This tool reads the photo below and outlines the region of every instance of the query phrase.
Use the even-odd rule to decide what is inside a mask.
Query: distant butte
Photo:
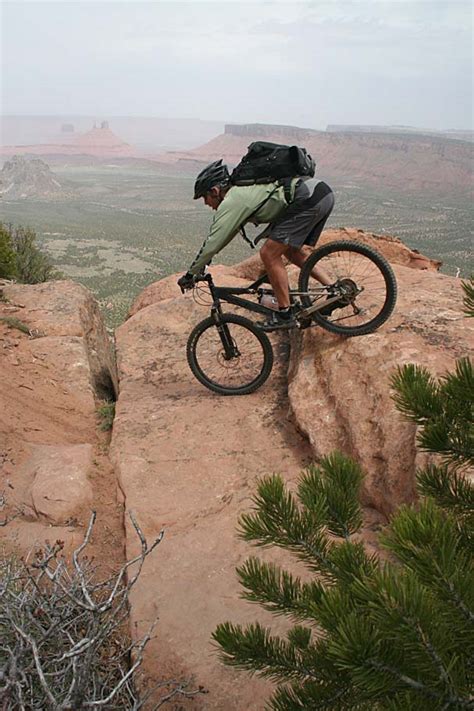
[[[89,155],[97,157],[132,157],[137,155],[137,151],[129,144],[116,135],[109,127],[107,122],[102,122],[100,127],[95,126],[83,134],[73,135],[72,140],[70,134],[60,138],[58,143],[15,146],[7,146],[0,149],[3,155],[25,154],[44,155]]]

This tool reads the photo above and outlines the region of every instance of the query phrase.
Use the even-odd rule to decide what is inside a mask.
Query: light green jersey
[[[198,274],[203,267],[210,263],[214,255],[224,248],[235,236],[241,227],[249,221],[256,224],[263,224],[272,222],[281,215],[288,205],[285,199],[283,187],[275,182],[274,183],[246,186],[232,186],[227,192],[223,200],[216,211],[210,229],[209,234],[188,271],[192,274]],[[291,182],[291,198],[293,198],[297,177]]]

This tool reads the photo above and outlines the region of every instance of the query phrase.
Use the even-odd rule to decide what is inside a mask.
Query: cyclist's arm
[[[236,195],[232,195],[230,191],[218,208],[210,228],[209,235],[203,243],[196,257],[187,271],[191,274],[196,274],[200,272],[204,266],[210,263],[214,255],[220,251],[235,237],[241,226],[252,213],[255,208],[245,204]]]

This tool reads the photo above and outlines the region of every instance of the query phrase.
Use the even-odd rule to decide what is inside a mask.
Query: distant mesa
[[[17,146],[7,146],[0,149],[3,155],[27,154],[40,155],[89,155],[97,157],[131,157],[137,154],[130,144],[125,142],[110,129],[108,121],[102,121],[99,128],[95,122],[92,129],[82,134],[75,133],[73,124],[66,123],[62,125],[60,135],[55,143]]]
[[[58,178],[44,161],[38,158],[26,159],[22,156],[16,154],[11,160],[6,161],[0,173],[0,196],[10,199],[39,198],[47,198],[63,196],[66,191]]]
[[[474,131],[470,130],[451,129],[443,130],[427,129],[409,126],[397,125],[388,126],[380,125],[336,125],[328,124],[326,132],[345,133],[374,133],[414,135],[418,136],[422,135],[474,142]]]
[[[189,151],[175,151],[169,154],[170,159],[183,164],[192,160],[204,163],[221,158],[230,166],[236,165],[247,150],[248,145],[253,141],[264,140],[272,142],[303,145],[317,162],[317,175],[323,179],[339,181],[349,179],[378,188],[394,188],[403,192],[419,191],[439,195],[452,190],[464,195],[472,192],[474,145],[467,137],[463,140],[455,140],[450,136],[436,133],[426,134],[415,130],[397,131],[391,126],[377,132],[377,127],[367,127],[375,130],[351,130],[347,127],[336,130],[321,131],[284,125],[260,124],[227,124],[223,133],[205,144]]]
[[[311,136],[317,135],[320,131],[292,126],[284,125],[260,124],[226,124],[224,130],[224,134],[247,137],[260,137],[264,138],[270,135],[277,135],[281,137],[285,137],[290,140],[302,140]]]

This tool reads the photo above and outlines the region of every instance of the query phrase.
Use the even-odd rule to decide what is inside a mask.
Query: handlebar
[[[195,275],[195,277],[194,281],[196,282],[201,281],[205,281],[210,282],[212,281],[212,277],[210,273],[204,273],[206,274],[201,274]]]
[[[198,274],[193,276],[192,280],[192,284],[186,284],[186,286],[180,285],[181,293],[183,294],[189,289],[194,288],[194,287],[198,281],[206,281],[210,284],[212,284],[212,277],[210,273],[205,273],[203,274]]]

